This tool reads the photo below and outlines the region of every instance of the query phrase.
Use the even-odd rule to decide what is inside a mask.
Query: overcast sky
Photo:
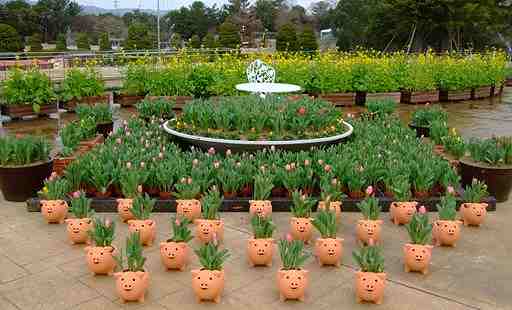
[[[119,8],[137,8],[140,1],[140,7],[146,9],[156,9],[157,0],[118,0]],[[195,0],[160,0],[160,6],[162,10],[168,10],[183,6],[187,6],[191,4]],[[104,8],[110,9],[114,8],[114,0],[76,0],[79,4],[86,5],[92,5]],[[215,2],[219,6],[228,2],[228,0],[202,0],[202,2],[209,6],[215,4]],[[313,0],[297,0],[293,2],[307,7]]]

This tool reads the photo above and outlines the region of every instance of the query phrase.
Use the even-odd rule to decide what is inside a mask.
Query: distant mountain
[[[82,5],[82,10],[81,14],[84,15],[94,15],[105,14],[112,13],[110,14],[121,16],[129,12],[136,10],[137,9],[131,8],[108,9],[107,9],[91,5]],[[156,15],[156,10],[148,9],[140,9],[140,11],[146,13]],[[159,14],[164,15],[168,12],[166,11],[161,10]]]

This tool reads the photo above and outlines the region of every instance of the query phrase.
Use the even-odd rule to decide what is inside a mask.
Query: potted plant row
[[[63,82],[59,90],[61,99],[63,103],[63,108],[69,111],[74,111],[78,104],[82,104],[93,105],[102,102],[108,102],[110,96],[104,95],[105,85],[104,81],[97,71],[90,67],[84,69],[74,68],[66,72]]]

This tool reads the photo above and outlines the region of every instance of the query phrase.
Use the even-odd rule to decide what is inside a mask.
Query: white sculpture
[[[258,59],[257,59],[248,66],[246,70],[247,78],[249,83],[274,83],[275,79],[275,70],[270,66]]]

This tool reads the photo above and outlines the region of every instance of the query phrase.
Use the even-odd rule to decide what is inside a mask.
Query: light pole
[[[157,0],[157,37],[158,51],[160,52],[161,45],[160,38],[160,0]]]

